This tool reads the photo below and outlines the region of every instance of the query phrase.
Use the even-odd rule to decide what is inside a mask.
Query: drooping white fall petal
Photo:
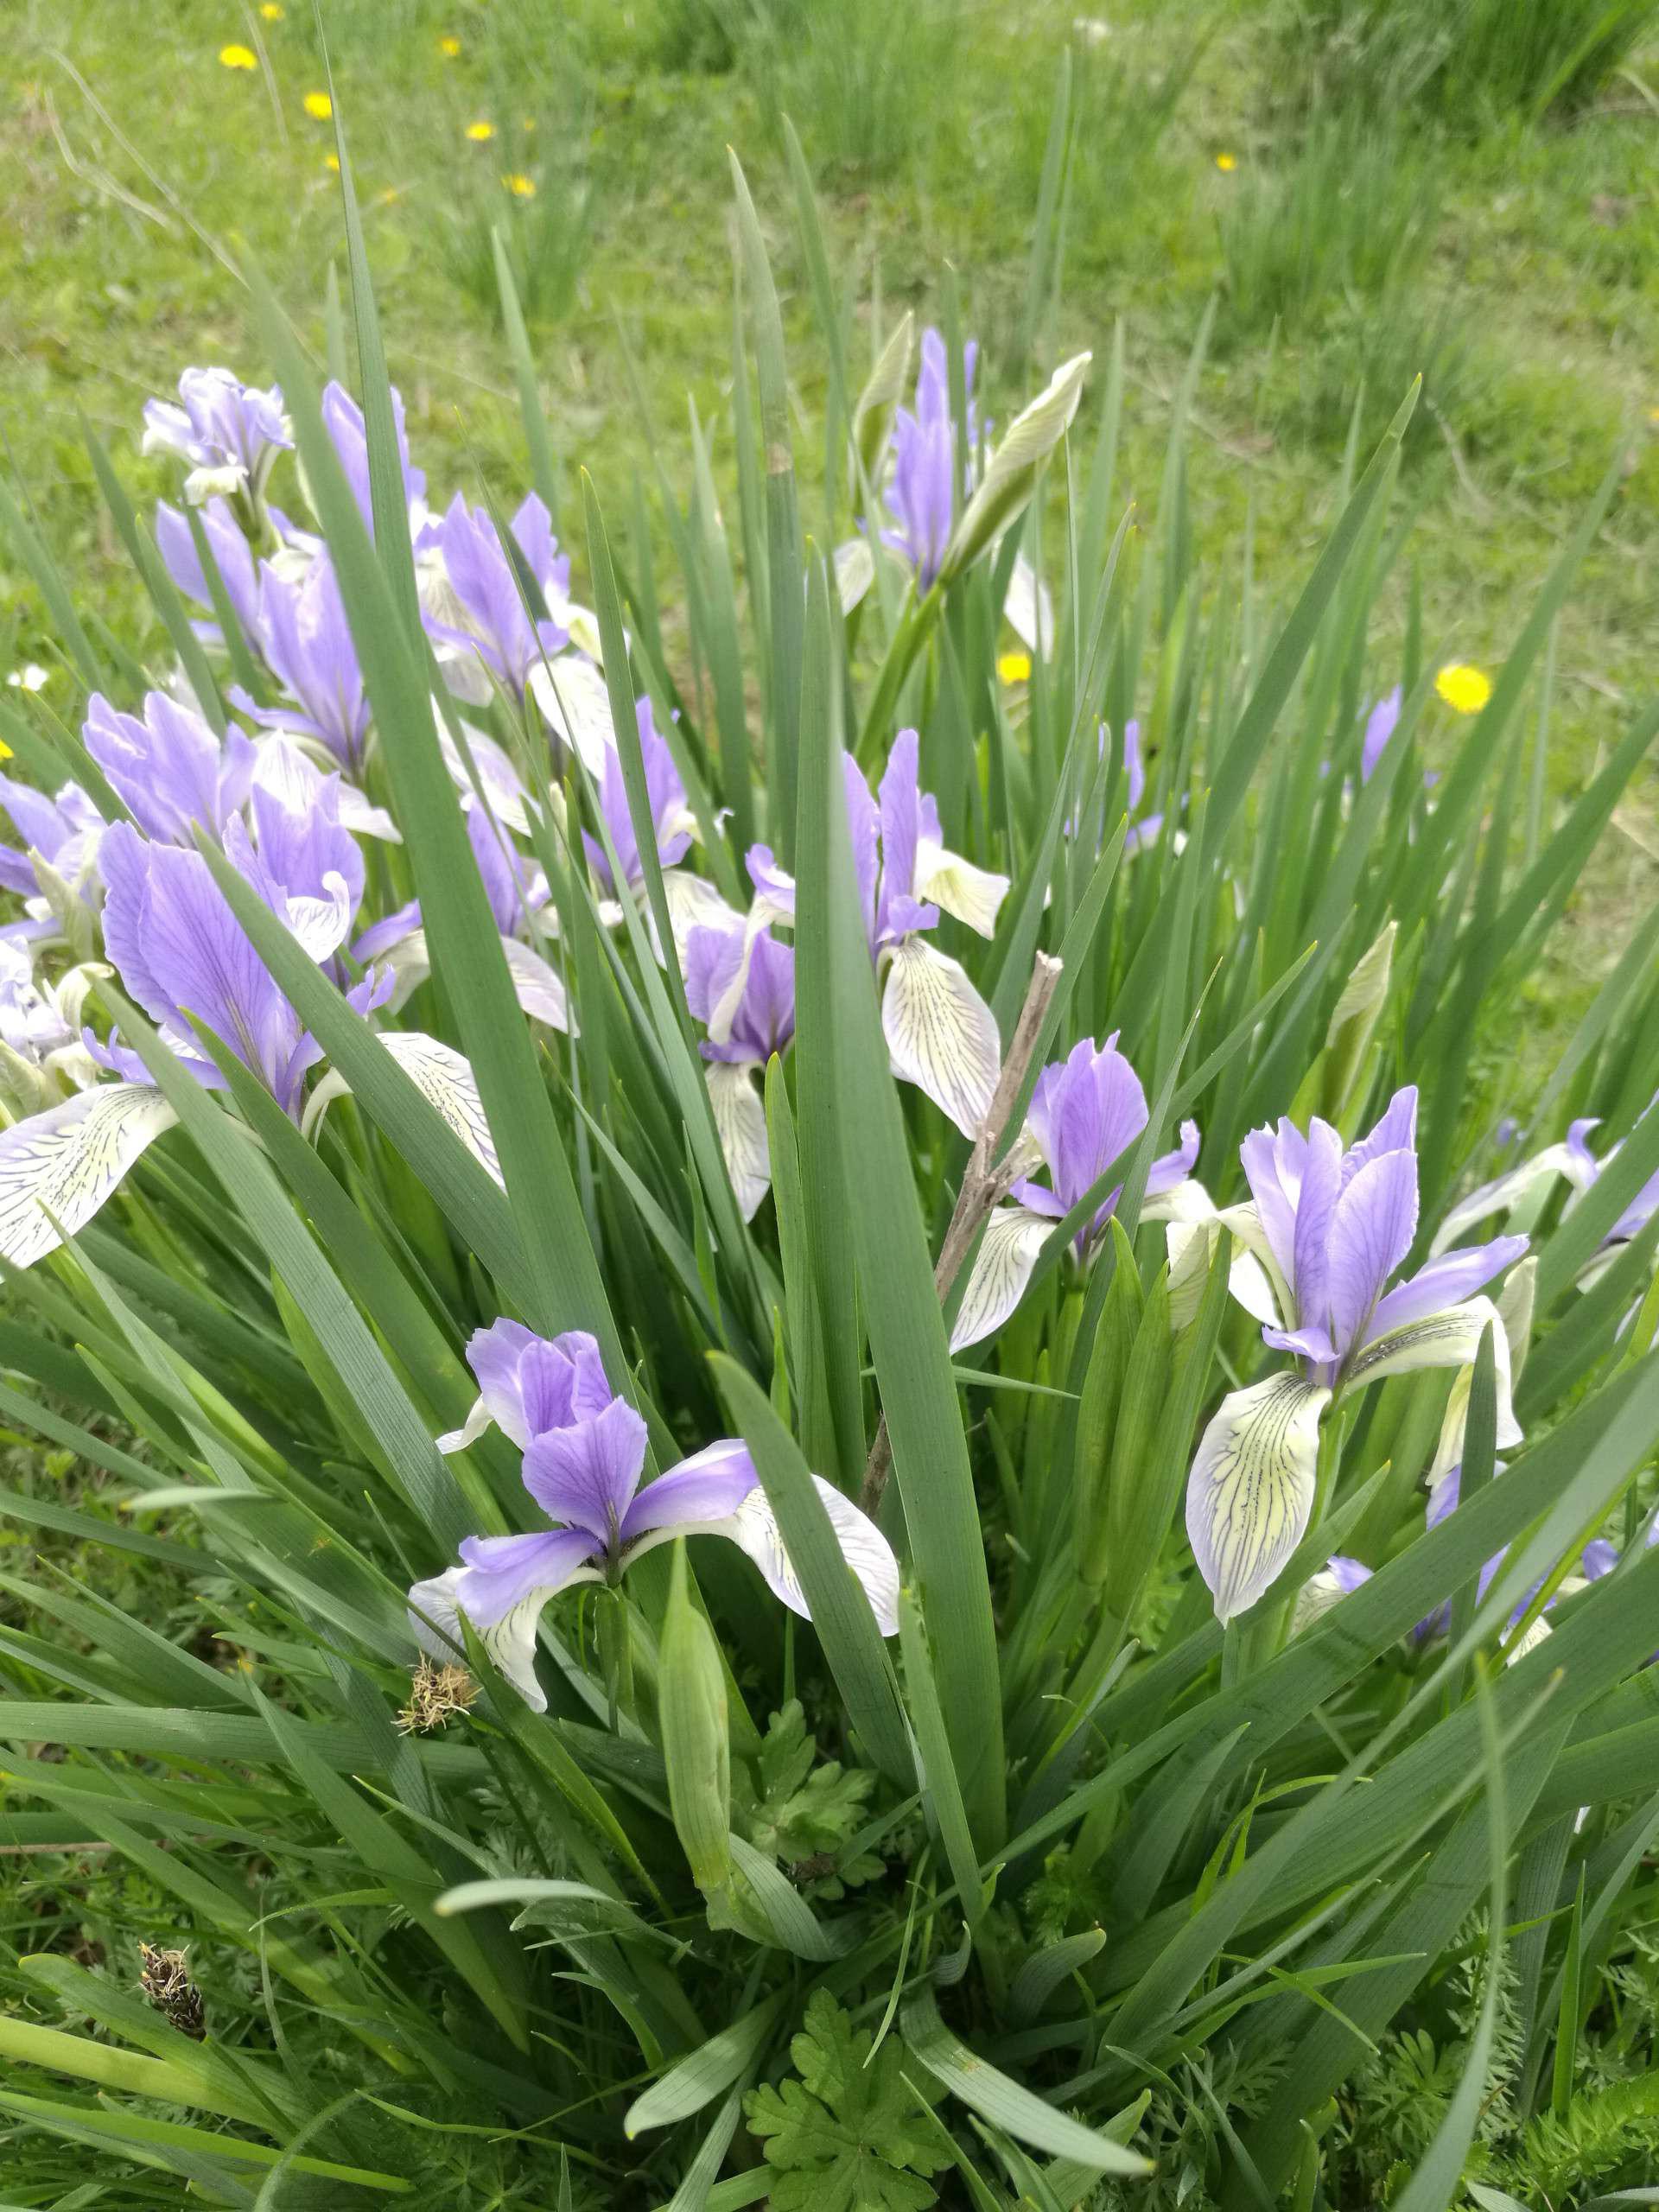
[[[1480,1295],[1440,1313],[1409,1322],[1377,1338],[1355,1357],[1347,1378],[1350,1386],[1427,1367],[1472,1367],[1484,1329],[1492,1326],[1497,1417],[1497,1446],[1511,1449],[1522,1440],[1511,1404],[1511,1368],[1509,1340],[1495,1304]]]
[[[990,1105],[1000,1069],[1001,1046],[995,1019],[960,964],[918,936],[901,940],[893,950],[882,999],[882,1024],[894,1076],[921,1089],[966,1136],[975,1137]]]
[[[744,1221],[752,1220],[770,1188],[770,1164],[767,1127],[764,1105],[753,1082],[750,1065],[713,1061],[706,1066],[705,1076],[722,1154]]]
[[[1195,1560],[1214,1600],[1217,1617],[1224,1624],[1253,1606],[1281,1573],[1307,1526],[1314,1496],[1320,1421],[1332,1393],[1288,1370],[1224,1398],[1202,1437],[1189,1478],[1185,1519]]]
[[[950,1334],[950,1350],[958,1351],[982,1340],[1001,1326],[1015,1311],[1027,1289],[1043,1246],[1056,1225],[1053,1220],[1018,1205],[995,1208],[987,1223]]]
[[[505,1182],[471,1065],[455,1050],[421,1032],[382,1033],[379,1040],[446,1123],[495,1181],[505,1189]],[[351,1084],[337,1067],[331,1067],[314,1088],[306,1105],[302,1130],[310,1137],[334,1098],[350,1094]]]
[[[67,1233],[75,1233],[99,1211],[150,1142],[175,1122],[178,1116],[160,1090],[146,1084],[116,1083],[98,1085],[0,1132],[0,1257],[22,1268],[59,1248],[62,1238],[49,1213]]]

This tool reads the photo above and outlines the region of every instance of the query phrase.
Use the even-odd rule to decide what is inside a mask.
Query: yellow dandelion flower
[[[332,118],[333,111],[331,97],[324,92],[310,92],[304,96],[302,105],[307,114],[318,120],[327,120]]]
[[[1651,406],[1646,410],[1647,419],[1649,423],[1656,427],[1659,427],[1659,406]]]
[[[257,58],[252,50],[244,44],[226,44],[219,51],[218,58],[221,65],[228,69],[253,72],[257,67]]]
[[[324,168],[333,173],[339,174],[340,163],[337,155],[331,153],[324,156]]]
[[[0,760],[9,760],[14,757],[13,749],[3,740],[0,740]]]
[[[276,22],[284,19],[285,10],[277,0],[264,0],[259,10],[260,17],[268,22]]]
[[[999,655],[995,664],[997,676],[1003,684],[1011,686],[1028,680],[1032,671],[1032,662],[1029,654],[1022,651],[1014,651]]]
[[[1237,156],[1230,151],[1222,151],[1216,154],[1214,157],[1215,167],[1221,172],[1230,174],[1235,171],[1237,166]]]
[[[534,117],[527,117],[523,119],[522,128],[526,132],[533,132],[537,128],[537,122]]]
[[[467,125],[464,136],[471,142],[482,143],[490,141],[494,136],[494,125],[487,120],[477,120]]]
[[[1492,684],[1487,675],[1479,669],[1466,664],[1452,664],[1441,668],[1435,679],[1435,688],[1439,696],[1456,712],[1466,715],[1477,714],[1484,709],[1491,696]]]
[[[523,199],[528,199],[535,196],[537,188],[534,180],[522,174],[513,173],[502,175],[501,183],[514,196]]]
[[[459,38],[454,35],[445,35],[438,42],[440,54],[446,58],[456,58],[461,51],[461,43]]]

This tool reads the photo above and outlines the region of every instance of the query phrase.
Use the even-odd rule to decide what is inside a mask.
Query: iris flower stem
[[[626,1600],[619,1589],[601,1592],[596,1624],[610,1710],[610,1724],[614,1732],[619,1713],[631,1720],[636,1719],[632,1641]]]
[[[946,1300],[994,1206],[1006,1193],[1012,1178],[1006,1159],[996,1158],[998,1147],[1029,1069],[1063,968],[1059,959],[1039,951],[1023,1005],[988,1109],[975,1140],[936,1265],[934,1283],[942,1303]],[[864,1512],[875,1516],[891,1470],[891,1446],[884,1415],[880,1420],[867,1465],[861,1496]]]
[[[937,585],[918,601],[912,587],[885,658],[855,752],[861,766],[868,767],[891,723],[904,683],[917,657],[937,623],[943,604],[942,588]]]

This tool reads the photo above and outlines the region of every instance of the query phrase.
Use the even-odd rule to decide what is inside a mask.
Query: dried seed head
[[[411,1677],[410,1700],[397,1716],[397,1726],[404,1732],[429,1732],[442,1726],[452,1714],[468,1710],[478,1694],[478,1684],[464,1667],[450,1664],[439,1665],[423,1656]]]
[[[141,1942],[141,1989],[151,2006],[163,2013],[174,2027],[198,2042],[206,2035],[201,1995],[189,1975],[186,1952],[181,1949],[160,1949]]]

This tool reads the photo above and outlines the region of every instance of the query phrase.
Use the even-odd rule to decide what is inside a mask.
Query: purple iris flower
[[[884,978],[880,1008],[893,1075],[920,1088],[965,1135],[975,1137],[991,1101],[1001,1063],[1001,1041],[995,1017],[961,963],[928,941],[944,911],[989,939],[1008,880],[978,868],[943,847],[937,802],[919,786],[918,733],[905,728],[894,739],[875,801],[854,761],[843,754],[843,785],[857,893],[867,941]],[[747,856],[760,918],[793,924],[795,886],[767,847],[755,846]]]
[[[1433,1484],[1426,1503],[1425,1529],[1431,1530],[1441,1524],[1459,1503],[1461,1463],[1453,1465]],[[1593,1538],[1582,1548],[1578,1572],[1586,1584],[1605,1577],[1619,1562],[1619,1548],[1606,1538]],[[1412,1639],[1420,1643],[1448,1631],[1451,1614],[1450,1604],[1443,1604],[1414,1626]],[[1507,1554],[1507,1545],[1484,1563],[1478,1580],[1477,1600],[1482,1600]],[[1541,1578],[1522,1594],[1513,1609],[1507,1626],[1512,1630],[1531,1605],[1544,1579]],[[1504,1472],[1503,1461],[1494,1462],[1494,1478]],[[1553,1597],[1544,1610],[1548,1611],[1555,1601]],[[1655,1535],[1650,1529],[1647,1541],[1651,1544]]]
[[[547,905],[550,895],[543,872],[531,868],[494,824],[486,810],[474,804],[466,807],[465,817],[469,839],[497,927],[504,937],[513,937],[527,926],[531,912]],[[413,899],[371,925],[352,946],[354,959],[371,960],[424,926],[421,901]]]
[[[1204,1431],[1189,1476],[1185,1520],[1194,1557],[1224,1624],[1248,1611],[1271,1588],[1304,1535],[1315,1502],[1322,1419],[1334,1395],[1389,1376],[1430,1366],[1471,1370],[1490,1329],[1496,1370],[1498,1445],[1521,1441],[1510,1402],[1510,1351],[1502,1319],[1481,1288],[1527,1249],[1524,1237],[1506,1237],[1433,1257],[1402,1284],[1388,1287],[1412,1246],[1417,1226],[1416,1090],[1398,1090],[1375,1129],[1347,1150],[1336,1128],[1315,1117],[1306,1134],[1288,1121],[1250,1133],[1240,1150],[1253,1201],[1220,1214],[1256,1267],[1247,1287],[1233,1274],[1233,1294],[1255,1313],[1269,1311],[1263,1341],[1297,1356],[1298,1366],[1227,1395]]]
[[[418,1644],[445,1658],[465,1657],[461,1618],[469,1624],[504,1675],[537,1711],[546,1709],[533,1664],[541,1609],[561,1590],[582,1581],[613,1580],[653,1545],[688,1534],[721,1535],[741,1546],[784,1604],[807,1617],[805,1600],[747,1448],[735,1439],[716,1442],[641,1488],[649,1433],[639,1413],[610,1389],[594,1338],[574,1331],[549,1342],[505,1319],[474,1335],[467,1352],[481,1395],[465,1430],[440,1440],[444,1449],[460,1449],[495,1421],[521,1450],[524,1486],[555,1527],[529,1535],[468,1538],[460,1546],[460,1565],[410,1589],[410,1622]],[[861,1584],[884,1636],[897,1631],[898,1568],[890,1547],[870,1521],[830,1485],[814,1478],[845,1558]]]
[[[547,906],[551,895],[543,870],[527,861],[518,851],[504,828],[499,827],[488,810],[474,800],[467,808],[466,819],[469,838],[498,928],[504,937],[514,938],[528,928],[531,914]]]
[[[1615,1143],[1599,1158],[1589,1148],[1588,1135],[1600,1124],[1593,1118],[1581,1118],[1572,1122],[1563,1141],[1546,1147],[1501,1176],[1477,1188],[1449,1211],[1431,1249],[1436,1249],[1472,1223],[1515,1207],[1537,1185],[1560,1177],[1571,1185],[1567,1206],[1576,1204],[1618,1155],[1622,1144]],[[1638,1191],[1606,1233],[1577,1280],[1588,1288],[1617,1255],[1618,1249],[1639,1232],[1659,1210],[1659,1176],[1658,1173]],[[1658,1099],[1643,1110],[1653,1112]]]
[[[1012,1204],[998,1206],[990,1216],[951,1333],[951,1349],[961,1350],[988,1337],[1007,1319],[1020,1302],[1052,1230],[1146,1128],[1149,1117],[1144,1090],[1112,1033],[1102,1046],[1084,1039],[1060,1062],[1046,1068],[1035,1084],[1022,1142],[1039,1154],[1050,1173],[1048,1185],[1024,1177],[1010,1185]],[[1141,1214],[1144,1219],[1176,1218],[1198,1189],[1189,1180],[1200,1146],[1196,1122],[1181,1123],[1179,1147],[1154,1160],[1149,1172]],[[1085,1261],[1121,1197],[1121,1186],[1106,1193],[1073,1241],[1077,1258]]]
[[[372,713],[334,566],[325,553],[314,563],[302,581],[290,580],[266,563],[260,564],[260,626],[265,658],[295,705],[272,709],[261,709],[244,691],[232,690],[231,702],[263,726],[310,737],[321,742],[354,779],[361,768]]]
[[[53,798],[0,772],[0,808],[9,814],[24,843],[22,849],[0,842],[0,885],[29,897],[38,892],[39,885],[31,855],[37,853],[60,875],[73,884],[83,874],[105,825],[92,799],[76,783],[66,783]]]
[[[279,390],[261,391],[245,385],[226,368],[188,368],[180,378],[178,404],[153,398],[144,403],[144,452],[169,451],[193,464],[185,494],[194,502],[214,493],[257,493],[278,450],[293,448]]]
[[[650,697],[642,696],[636,703],[637,725],[643,757],[650,816],[655,829],[659,864],[664,869],[673,867],[688,851],[692,839],[686,821],[686,792],[666,741],[656,731]],[[632,820],[620,756],[613,746],[607,750],[599,792],[600,806],[626,884],[636,888],[644,882],[644,870]],[[609,891],[616,887],[609,860],[598,839],[584,832],[584,845],[597,879]]]
[[[194,843],[198,826],[217,837],[247,800],[253,775],[256,747],[245,733],[232,728],[222,742],[200,715],[158,690],[146,694],[142,719],[118,711],[99,692],[90,697],[83,735],[88,751],[144,833],[160,842],[181,845]]]
[[[915,729],[900,730],[893,742],[878,792],[881,873],[875,911],[875,941],[878,945],[893,944],[903,937],[938,928],[939,906],[916,899],[918,849],[925,835],[937,846],[941,841],[937,805],[931,795],[921,792],[918,778],[918,734]],[[867,870],[860,855],[861,891],[867,880]]]
[[[48,1054],[74,1045],[78,1037],[67,1020],[49,983],[43,991],[35,979],[30,956],[21,945],[0,938],[0,1039],[10,1052],[38,1069]]]
[[[555,621],[533,620],[526,606],[524,585],[490,516],[483,509],[471,508],[458,493],[433,533],[461,620],[456,625],[428,614],[425,623],[432,636],[467,650],[483,662],[499,683],[521,703],[531,670],[568,644],[569,633]],[[537,513],[518,512],[531,549],[519,548],[529,568],[545,559],[555,575],[558,568],[544,509],[536,501]]]
[[[1135,819],[1145,793],[1147,778],[1141,749],[1139,720],[1130,717],[1123,726],[1123,763],[1126,783],[1126,812],[1131,817],[1123,848],[1126,857],[1155,842],[1161,831],[1164,818],[1160,812],[1141,820]],[[1064,826],[1067,837],[1077,836],[1081,822],[1075,812]],[[1102,722],[1099,732],[1099,749],[1103,759],[1108,741],[1108,727]]]
[[[569,602],[570,558],[560,551],[549,510],[538,494],[531,491],[520,504],[509,525],[515,543],[543,598],[550,614],[556,619]]]
[[[264,1084],[287,1113],[297,1119],[305,1075],[321,1058],[321,1049],[266,969],[197,851],[147,842],[127,823],[109,828],[99,850],[105,887],[104,944],[126,990],[157,1024],[166,1042],[206,1087],[219,1087],[224,1080],[212,1063],[201,1058],[186,1011],[200,1019]],[[226,836],[226,853],[287,925],[304,939],[306,916],[291,914],[283,888],[254,851],[240,817],[232,817]],[[99,1046],[87,1038],[93,1056],[139,1084],[151,1080],[137,1055],[116,1043]],[[347,995],[359,1013],[377,1003],[375,978],[367,977]]]
[[[1413,1244],[1417,1225],[1416,1089],[1398,1090],[1371,1134],[1345,1151],[1337,1129],[1315,1116],[1306,1135],[1285,1118],[1275,1131],[1262,1128],[1246,1136],[1240,1152],[1261,1225],[1286,1297],[1280,1305],[1285,1325],[1262,1331],[1267,1344],[1298,1355],[1308,1382],[1334,1389],[1367,1348],[1392,1331],[1427,1319],[1471,1298],[1528,1248],[1525,1237],[1510,1236],[1442,1254],[1391,1291],[1387,1286]]]
[[[709,1027],[709,1039],[700,1046],[702,1058],[710,1062],[765,1065],[771,1057],[785,1050],[793,1035],[795,1022],[794,955],[792,949],[776,941],[766,926],[755,931],[739,926],[732,929],[694,926],[688,935],[685,984],[690,1012]]]
[[[463,1428],[439,1438],[439,1450],[448,1453],[467,1446],[494,1425],[522,1452],[535,1434],[589,1418],[602,1411],[613,1396],[595,1338],[577,1331],[548,1341],[512,1319],[503,1319],[473,1333],[466,1353],[480,1391]]]
[[[303,1077],[320,1053],[234,917],[199,853],[145,841],[127,823],[117,823],[105,833],[99,862],[106,887],[104,919],[105,948],[127,991],[162,1028],[166,1039],[204,1084],[219,1088],[224,1078],[199,1052],[185,1010],[196,1014],[254,1071],[287,1112],[296,1116]],[[149,1080],[137,1057],[118,1046],[110,1048],[110,1061],[136,1083]]]
[[[945,346],[940,334],[931,327],[923,334],[914,410],[898,409],[893,429],[893,471],[886,498],[897,525],[882,532],[883,543],[900,554],[915,571],[919,589],[931,588],[942,568],[956,518],[957,474]],[[968,397],[963,480],[971,481],[971,455],[978,436],[972,397],[977,346],[969,340],[963,348],[964,385]]]
[[[365,427],[362,410],[340,384],[331,381],[322,393],[321,414],[370,536],[373,535],[373,520]],[[390,394],[406,502],[413,508],[424,499],[426,479],[423,472],[410,466],[404,403],[395,386]]]
[[[238,861],[276,912],[283,913],[292,931],[319,960],[329,959],[345,940],[364,894],[365,867],[356,839],[340,823],[341,778],[319,775],[302,810],[287,804],[282,786],[262,780],[257,770],[249,807],[254,840],[253,864]],[[226,847],[245,854],[245,843],[233,827]]]
[[[1065,1217],[1146,1128],[1149,1116],[1144,1089],[1127,1058],[1118,1049],[1116,1031],[1098,1048],[1088,1039],[1077,1045],[1065,1060],[1045,1068],[1033,1090],[1027,1125],[1049,1170],[1052,1188],[1022,1178],[1011,1186],[1011,1194],[1031,1211],[1053,1220]],[[1181,1124],[1179,1147],[1154,1161],[1148,1173],[1146,1197],[1162,1198],[1190,1175],[1200,1149],[1198,1125],[1190,1119]],[[1103,1198],[1092,1219],[1077,1232],[1076,1244],[1079,1257],[1104,1226],[1121,1194],[1121,1185]]]
[[[874,954],[876,939],[876,892],[880,868],[880,815],[855,757],[843,750],[842,760],[843,789],[855,869],[867,940]],[[771,847],[759,842],[749,849],[745,861],[762,912],[777,921],[794,925],[796,887],[793,877],[780,867]]]
[[[199,509],[202,529],[230,603],[245,635],[257,642],[258,634],[258,590],[254,556],[247,538],[224,498],[213,498]],[[162,560],[174,583],[183,595],[205,607],[213,607],[213,594],[186,515],[162,501],[156,510],[156,535]],[[213,645],[223,643],[216,621],[198,620],[192,626],[204,642]]]
[[[1401,687],[1397,685],[1381,698],[1370,711],[1363,731],[1361,756],[1361,783],[1369,782],[1387,745],[1394,734],[1400,718],[1402,695]]]
[[[1373,1570],[1357,1560],[1347,1555],[1337,1554],[1328,1558],[1325,1567],[1315,1573],[1300,1589],[1293,1611],[1292,1632],[1298,1635],[1319,1620],[1334,1605],[1371,1578]]]

